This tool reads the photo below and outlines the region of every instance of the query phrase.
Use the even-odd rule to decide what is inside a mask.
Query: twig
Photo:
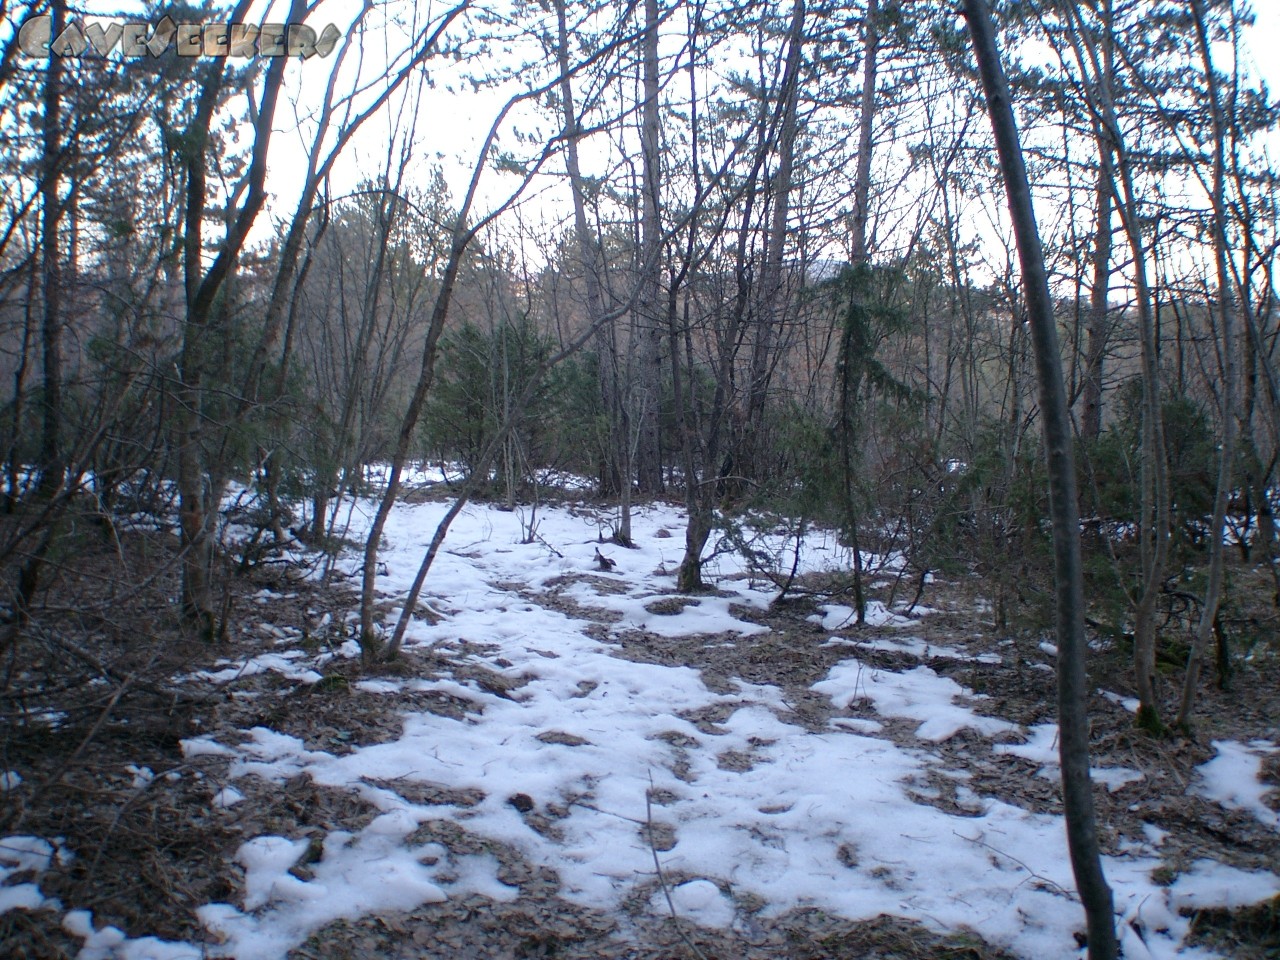
[[[965,836],[953,830],[953,835],[959,838],[979,845],[1013,862],[1027,871],[1030,877],[1039,881],[1053,888],[1067,899],[1078,900],[1077,894],[1064,888],[1054,881],[1035,872],[1024,862],[978,838]]]
[[[645,793],[646,807],[646,819],[645,824],[646,834],[656,873],[676,930],[682,941],[699,960],[708,960],[705,954],[693,943],[684,930],[674,904],[672,896],[661,865],[653,835],[652,812],[652,793],[654,786],[651,771],[649,775],[650,788]]]
[[[40,631],[37,638],[40,642],[57,648],[96,670],[103,677],[124,683],[165,699],[170,699],[174,707],[180,704],[201,704],[216,699],[216,695],[193,695],[139,678],[136,673],[125,675],[92,653],[72,641],[58,636],[52,632]]]
[[[805,517],[798,519],[795,539],[796,543],[792,565],[789,573],[784,582],[779,585],[775,579],[774,583],[779,589],[779,593],[770,604],[777,604],[783,601],[797,577],[799,568],[806,524]]]
[[[76,762],[82,753],[95,738],[105,724],[117,704],[133,681],[133,675],[128,675],[119,685],[89,731],[76,748],[55,770],[35,792],[37,796],[53,788]],[[25,820],[27,809],[23,809],[12,829],[18,829]]]
[[[557,557],[564,560],[564,555],[549,544],[549,542],[540,534],[535,534],[536,539],[540,542]]]
[[[641,826],[646,826],[646,822],[638,819],[629,817],[612,811],[606,810],[580,799],[572,799],[567,802],[568,807],[576,806],[584,808],[603,815],[610,816]]]
[[[190,767],[189,762],[184,762],[159,774],[155,774],[140,785],[134,788],[123,804],[118,807],[113,818],[104,835],[98,844],[98,848],[87,873],[90,878],[94,877],[101,860],[108,849],[107,844],[122,820],[124,815],[134,802],[141,798],[157,781],[179,770]]]

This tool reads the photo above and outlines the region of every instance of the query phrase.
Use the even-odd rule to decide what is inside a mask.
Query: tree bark
[[[1222,379],[1220,413],[1222,421],[1218,471],[1209,536],[1210,559],[1205,599],[1190,653],[1175,726],[1189,730],[1202,663],[1213,635],[1222,596],[1227,500],[1233,483],[1236,442],[1236,343],[1233,300],[1227,259],[1229,246],[1226,224],[1225,180],[1226,172],[1225,150],[1228,133],[1213,64],[1205,17],[1204,0],[1190,0],[1209,98],[1214,136],[1213,170],[1211,192],[1214,250],[1218,289],[1217,293]]]
[[[1103,388],[1105,356],[1109,337],[1109,321],[1108,300],[1112,243],[1112,194],[1113,174],[1110,168],[1110,152],[1100,134],[1096,139],[1099,147],[1099,167],[1095,195],[1095,234],[1082,397],[1081,438],[1087,440],[1096,440],[1100,437],[1103,415]]]
[[[763,479],[768,441],[765,414],[772,372],[776,361],[774,344],[784,323],[786,300],[784,293],[784,259],[795,169],[795,148],[798,130],[799,75],[803,62],[806,8],[804,0],[795,0],[788,32],[787,54],[778,94],[780,106],[776,139],[777,168],[769,182],[771,206],[767,245],[761,271],[760,308],[756,323],[751,359],[743,448],[738,459],[740,472],[753,479]]]
[[[965,0],[963,6],[987,102],[1016,238],[1035,355],[1048,471],[1050,510],[1054,544],[1058,662],[1059,748],[1068,845],[1078,890],[1087,916],[1089,960],[1115,960],[1117,951],[1112,894],[1102,871],[1090,779],[1083,579],[1070,414],[1062,374],[1053,307],[1033,205],[1007,83],[996,44],[990,13],[985,0]]]
[[[635,437],[634,473],[639,492],[650,494],[660,491],[662,484],[659,414],[661,399],[661,312],[659,248],[662,242],[659,199],[661,178],[658,34],[660,20],[657,0],[644,0],[645,28],[642,38],[643,82],[640,140],[642,165],[640,270],[642,274],[636,331],[639,343],[632,345],[637,365],[632,414]],[[632,478],[624,476],[623,483],[629,485]]]
[[[234,213],[212,264],[204,270],[203,230],[207,200],[206,190],[209,131],[225,82],[224,63],[212,62],[202,85],[184,146],[187,188],[183,250],[186,303],[185,326],[178,370],[175,436],[177,445],[179,508],[183,576],[181,604],[184,616],[207,639],[213,639],[216,614],[211,588],[216,518],[224,481],[210,472],[206,444],[206,425],[203,419],[205,363],[202,355],[215,301],[234,269],[249,232],[266,199],[265,184],[267,154],[286,58],[274,58],[267,69],[262,95],[253,125],[254,136],[244,201]],[[303,0],[293,0],[289,18],[300,21],[305,13]],[[241,0],[230,21],[239,22],[247,12],[249,0]]]

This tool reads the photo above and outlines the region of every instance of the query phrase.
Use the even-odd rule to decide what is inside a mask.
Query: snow
[[[1270,788],[1260,781],[1261,765],[1266,755],[1276,753],[1279,748],[1265,741],[1255,740],[1247,744],[1216,740],[1211,743],[1217,753],[1216,757],[1197,768],[1198,781],[1194,789],[1197,794],[1219,803],[1226,808],[1250,812],[1261,822],[1280,830],[1280,815],[1263,801]]]
[[[1100,690],[1099,693],[1107,700],[1121,706],[1130,713],[1137,713],[1141,702],[1135,698],[1127,698],[1113,692]]]
[[[651,899],[651,909],[660,915],[674,909],[676,915],[693,921],[703,926],[722,929],[731,926],[735,917],[734,903],[723,894],[714,883],[700,879],[679,884],[669,890],[670,904],[667,900],[667,894],[660,890]]]
[[[43,896],[36,882],[8,883],[9,878],[14,875],[31,871],[38,874],[48,869],[52,860],[62,852],[44,839],[32,836],[16,835],[0,838],[0,916],[12,909],[35,910],[47,905],[57,907],[57,901]]]
[[[915,735],[924,740],[940,742],[955,736],[960,730],[968,728],[988,736],[1018,732],[1018,726],[996,718],[981,716],[953,701],[967,692],[960,685],[925,666],[901,673],[870,668],[854,658],[832,667],[827,679],[812,686],[815,691],[829,695],[836,707],[845,708],[862,698],[869,699],[881,715],[921,720]]]
[[[870,600],[866,602],[864,624],[870,627],[903,627],[915,625],[916,620],[892,612],[879,600]],[[853,607],[837,604],[824,604],[820,608],[825,612],[822,616],[814,615],[807,618],[810,622],[821,623],[824,630],[837,630],[856,624],[856,612]],[[919,613],[932,612],[926,608],[916,608]]]
[[[154,937],[130,939],[116,927],[110,925],[95,931],[89,911],[73,909],[63,919],[63,930],[85,940],[76,960],[201,960],[208,955],[204,948],[189,944],[166,942]]]
[[[313,669],[297,667],[293,662],[305,656],[300,649],[283,653],[262,654],[241,663],[232,663],[221,671],[199,671],[191,675],[188,679],[201,679],[217,683],[223,683],[270,671],[277,673],[287,679],[310,684],[318,682],[322,679],[322,675]]]
[[[244,800],[244,794],[235,788],[229,786],[222,789],[214,796],[213,801],[214,806],[225,809],[231,807]]]
[[[181,740],[181,745],[184,757],[191,759],[203,756],[235,756],[236,752],[230,748],[218,743],[209,737],[199,737]]]
[[[567,900],[615,913],[640,888],[658,916],[670,911],[654,869],[649,824],[661,825],[674,844],[657,854],[678,916],[720,929],[750,919],[737,904],[754,897],[766,902],[765,917],[803,906],[856,921],[890,913],[942,931],[970,928],[1019,958],[1078,957],[1083,915],[1074,893],[1062,818],[977,793],[937,746],[960,735],[1000,763],[1031,763],[1046,776],[1057,777],[1055,730],[1046,724],[1027,728],[978,711],[985,698],[923,664],[901,671],[874,668],[851,655],[812,687],[842,712],[820,733],[804,727],[777,686],[741,682],[711,689],[697,669],[624,659],[617,644],[626,631],[647,630],[654,644],[702,635],[708,644],[747,643],[767,629],[749,618],[773,596],[736,555],[719,555],[710,568],[718,592],[670,605],[684,538],[655,535],[684,528],[680,510],[656,504],[633,515],[634,551],[600,543],[601,515],[584,506],[542,507],[536,541],[522,544],[528,517],[472,504],[462,512],[428,579],[422,602],[447,615],[437,623],[411,621],[405,642],[499,674],[509,689],[483,687],[466,675],[355,682],[351,696],[383,697],[393,710],[404,692],[436,690],[463,697],[472,706],[459,718],[405,709],[398,737],[333,753],[267,727],[184,740],[187,761],[206,770],[215,815],[234,817],[253,778],[275,784],[304,774],[320,785],[353,792],[377,811],[366,827],[301,837],[249,836],[233,856],[244,877],[243,902],[205,904],[197,913],[214,943],[196,946],[127,937],[74,910],[63,925],[85,941],[81,958],[206,957],[275,960],[332,921],[479,893],[506,901],[519,893],[498,880],[499,863],[491,853],[457,854],[428,839],[432,825],[451,820],[484,844],[508,844],[531,863],[555,869]],[[1280,890],[1280,878],[1200,860],[1164,887],[1154,880],[1163,834],[1151,832],[1105,860],[1127,956],[1170,960],[1213,955],[1182,946],[1191,926],[1183,908],[1254,903]],[[387,522],[379,590],[391,600],[404,597],[447,503],[398,504]],[[1257,766],[1271,744],[1216,744],[1218,758],[1201,768],[1200,792],[1265,818]],[[232,688],[245,676],[270,670],[296,683],[313,682],[331,657],[359,655],[351,642],[318,657],[280,647],[191,678]],[[866,647],[961,661],[970,654],[897,634],[890,639],[867,634]],[[602,630],[537,602],[551,589],[580,605],[617,618]],[[54,848],[34,837],[0,840],[0,869],[12,871],[4,843],[45,864]],[[962,815],[927,803],[933,773],[954,781]],[[415,803],[423,785],[470,791],[474,804]],[[830,603],[819,618],[826,631],[841,630],[853,611]],[[868,623],[899,627],[919,622],[873,605]],[[832,549],[801,550],[801,573],[832,563]],[[1139,773],[1120,768],[1097,773],[1114,790]],[[355,501],[351,537],[367,525],[373,506]],[[765,553],[787,556],[786,534],[763,536]],[[894,741],[892,719],[909,721],[915,737]],[[10,898],[40,896],[30,885],[0,888]],[[526,816],[552,819],[556,831],[535,831]],[[611,573],[598,571],[596,550],[617,561]],[[522,814],[512,800],[520,793],[534,809]],[[353,572],[359,558],[349,554],[336,565]]]
[[[621,619],[614,625],[613,630],[638,629],[669,638],[685,636],[694,633],[734,632],[743,635],[766,633],[769,628],[734,617],[729,610],[732,603],[746,603],[758,608],[766,606],[768,597],[759,595],[730,598],[708,596],[688,598],[689,602],[678,616],[653,612],[647,608],[656,601],[670,598],[670,594],[659,592],[618,595],[601,594],[585,583],[578,583],[565,591],[565,595],[586,604],[621,614]],[[626,587],[626,578],[608,576],[604,578]]]
[[[976,656],[946,645],[935,644],[919,637],[905,637],[898,635],[884,637],[871,637],[854,640],[836,636],[826,641],[822,646],[848,646],[856,649],[871,650],[905,654],[920,659],[940,658],[968,662],[977,662],[991,664],[1000,664],[1001,656],[993,653],[983,653]]]
[[[1058,732],[1056,724],[1039,724],[1032,727],[1025,743],[1021,744],[1000,743],[993,746],[994,754],[1020,757],[1039,766],[1038,775],[1056,782],[1061,780],[1058,747]],[[1106,786],[1110,792],[1115,792],[1130,783],[1141,781],[1145,777],[1141,772],[1127,768],[1103,768],[1093,767],[1090,772],[1091,779]]]

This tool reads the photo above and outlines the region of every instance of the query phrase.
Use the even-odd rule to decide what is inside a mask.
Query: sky
[[[427,92],[419,123],[419,155],[424,163],[440,164],[457,197],[470,174],[483,136],[502,102],[502,96],[492,92],[447,95],[439,88]],[[1251,69],[1266,82],[1273,98],[1280,98],[1280,0],[1259,0],[1255,8],[1256,24],[1246,31],[1246,44],[1251,54]],[[381,165],[384,124],[374,124],[339,164],[339,182],[353,181]],[[277,151],[273,164],[272,187],[281,199],[290,195],[305,161],[306,150],[296,134],[285,134],[274,147]],[[511,178],[496,178],[489,174],[481,196],[492,202],[504,199]],[[553,221],[564,216],[556,203],[533,202],[528,205],[532,216],[545,216]],[[330,0],[323,17],[312,18],[318,27],[330,14],[339,20],[348,0]],[[1274,155],[1280,155],[1280,130],[1269,137]],[[278,203],[273,209],[277,216],[286,215],[291,208]],[[300,64],[295,67],[303,79],[311,65]],[[258,227],[264,236],[269,230],[265,217]]]
[[[441,164],[456,194],[460,192],[475,159],[478,146],[502,99],[495,94],[470,92],[450,96],[443,91],[450,66],[434,60],[431,69],[438,88],[428,92],[417,124],[420,162]],[[293,126],[294,109],[304,110],[321,93],[328,64],[320,59],[305,63],[291,63],[286,87],[287,100],[272,148],[268,187],[273,197],[267,213],[256,225],[252,242],[262,242],[274,232],[272,220],[290,216],[309,147]],[[1253,68],[1267,83],[1274,96],[1280,96],[1280,0],[1257,0],[1255,7],[1256,24],[1247,31],[1246,41],[1253,54]],[[389,120],[382,116],[369,123],[337,167],[335,179],[339,194],[382,166]],[[366,48],[365,76],[373,75],[386,52],[404,45],[406,33],[383,26]],[[330,21],[345,29],[358,5],[355,0],[324,0],[307,21],[318,30]],[[86,0],[87,13],[105,15],[133,4],[137,0]],[[254,11],[270,9],[273,20],[282,18],[286,0],[260,0]],[[490,177],[491,188],[484,192],[490,201],[504,197],[503,186]],[[418,11],[439,11],[440,5],[420,5]],[[1272,139],[1280,148],[1280,133]],[[251,20],[264,15],[256,11]],[[535,211],[547,208],[534,204]]]
[[[1273,98],[1280,97],[1280,3],[1275,0],[1256,0],[1254,11],[1257,20],[1249,33],[1249,43],[1253,53],[1256,69],[1267,83]]]

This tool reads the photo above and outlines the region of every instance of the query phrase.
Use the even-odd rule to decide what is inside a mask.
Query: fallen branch
[[[179,690],[163,686],[140,678],[136,673],[126,675],[121,673],[92,653],[71,641],[50,632],[41,631],[36,635],[39,641],[69,655],[95,670],[100,676],[171,701],[171,708],[183,704],[202,704],[217,699],[217,695],[191,695]]]

